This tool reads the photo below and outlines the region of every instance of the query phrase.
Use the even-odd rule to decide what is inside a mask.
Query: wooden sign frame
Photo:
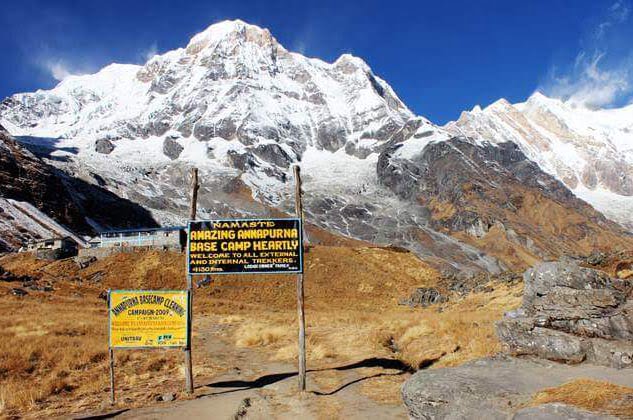
[[[110,395],[111,403],[115,404],[115,363],[114,350],[164,350],[186,348],[190,347],[191,333],[191,309],[190,302],[192,295],[190,290],[115,290],[107,289],[107,296],[108,318],[108,341],[110,377]],[[167,293],[186,292],[186,329],[186,340],[185,344],[181,345],[151,346],[144,345],[136,346],[112,346],[112,292],[119,293],[141,294],[144,293]]]
[[[301,218],[261,218],[239,219],[223,219],[201,220],[190,221],[188,224],[187,235],[187,264],[188,270],[187,274],[191,276],[204,275],[255,274],[299,274],[303,273],[304,263],[303,258],[304,254],[303,243],[303,227]],[[291,229],[297,229],[297,238],[273,239],[267,240],[267,242],[273,242],[277,241],[288,242],[291,240],[297,242],[298,259],[295,263],[296,269],[280,269],[276,270],[256,269],[250,269],[244,266],[240,268],[240,264],[226,265],[230,269],[221,271],[196,272],[192,271],[191,253],[191,231],[192,225],[203,224],[219,224],[223,223],[232,224],[244,224],[271,223],[291,225]],[[236,239],[212,240],[206,241],[208,245],[213,245],[219,243],[241,242],[252,247],[257,245],[258,239]],[[259,228],[253,227],[246,227],[235,227],[231,229],[233,232],[244,229],[254,230]],[[217,252],[230,254],[234,251],[215,251]],[[265,227],[260,227],[259,229],[269,229]],[[274,227],[277,229],[285,229],[280,227]],[[249,258],[257,258],[255,257],[246,257]],[[235,256],[232,258],[239,258]]]

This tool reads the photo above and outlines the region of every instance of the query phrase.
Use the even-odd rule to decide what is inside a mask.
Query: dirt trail
[[[308,366],[308,391],[302,395],[297,393],[297,367],[287,363],[268,361],[266,355],[261,351],[245,348],[236,348],[234,344],[226,341],[225,327],[204,319],[199,322],[198,334],[206,344],[195,352],[207,352],[230,372],[204,380],[197,379],[194,399],[163,403],[149,407],[128,410],[115,416],[122,419],[157,419],[214,418],[220,419],[243,418],[261,419],[268,418],[290,419],[357,418],[407,418],[403,404],[380,404],[359,393],[358,386],[363,382],[387,376],[410,375],[398,361],[385,359],[370,359],[348,364],[332,366]],[[124,393],[119,392],[119,398],[125,398]]]

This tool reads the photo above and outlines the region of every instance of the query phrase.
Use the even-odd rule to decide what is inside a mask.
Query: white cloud
[[[621,53],[619,57],[609,53],[610,43],[622,37],[618,30],[622,26],[628,23],[631,9],[628,3],[623,0],[618,0],[607,9],[605,14],[589,32],[589,36],[583,42],[587,47],[579,52],[575,58],[573,66],[552,67],[546,80],[539,88],[547,94],[570,102],[574,104],[594,108],[612,106],[623,101],[627,102],[631,100],[630,96],[633,92],[633,44],[628,53]]]
[[[82,75],[92,73],[97,66],[80,60],[69,60],[65,58],[53,57],[53,54],[47,53],[41,55],[33,61],[34,65],[44,71],[48,76],[57,81],[60,82],[71,76]]]
[[[68,69],[67,65],[62,62],[49,62],[45,64],[46,69],[49,71],[51,76],[57,81],[61,81],[68,77],[72,75],[71,71]]]
[[[595,34],[596,38],[603,38],[607,32],[609,28],[610,28],[620,23],[627,21],[630,13],[630,9],[629,5],[622,0],[618,0],[609,8],[607,13],[603,20],[597,25]]]
[[[142,60],[142,64],[146,63],[148,61],[156,55],[158,54],[157,44],[153,42],[147,49],[143,50],[140,54],[140,59]]]
[[[307,45],[305,41],[301,40],[295,40],[292,47],[292,51],[296,52],[300,54],[305,55],[307,47]]]
[[[633,91],[633,86],[631,82],[632,76],[628,66],[622,63],[614,68],[603,68],[600,64],[604,57],[604,53],[596,53],[588,58],[585,53],[580,53],[577,58],[573,73],[560,76],[553,70],[550,83],[543,88],[549,95],[560,98],[574,104],[594,108],[609,106]]]

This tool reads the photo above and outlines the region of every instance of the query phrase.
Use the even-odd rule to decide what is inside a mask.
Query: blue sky
[[[522,101],[538,88],[552,95],[577,98],[594,106],[615,106],[630,102],[633,61],[633,24],[630,0],[468,1],[308,1],[165,1],[159,0],[143,2],[111,0],[106,2],[20,0],[0,9],[0,51],[0,98],[19,92],[53,87],[65,74],[93,72],[112,62],[142,63],[147,55],[184,46],[191,36],[218,20],[238,18],[269,29],[286,48],[333,62],[341,53],[351,53],[365,59],[375,72],[389,83],[412,110],[439,123],[458,118],[460,112],[477,104],[487,105],[503,96],[512,102]]]

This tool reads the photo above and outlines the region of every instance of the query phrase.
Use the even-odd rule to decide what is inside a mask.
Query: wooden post
[[[298,349],[298,381],[299,391],[302,392],[306,390],[306,339],[305,324],[304,301],[304,274],[298,274],[297,279],[297,294],[298,316],[299,326]],[[294,165],[295,191],[295,209],[296,215],[301,221],[302,231],[303,229],[303,217],[302,196],[300,170],[300,166]],[[303,243],[300,245],[303,247]]]
[[[187,344],[184,350],[185,352],[185,369],[186,391],[189,394],[193,394],[194,390],[191,349],[192,345],[193,295],[193,287],[192,276],[188,274],[187,277],[188,304],[188,329]],[[198,168],[192,168],[191,173],[191,195],[189,219],[192,221],[196,219],[197,207],[197,198],[199,186],[198,181]],[[186,245],[189,246],[188,240]],[[188,267],[186,269],[188,273]]]
[[[190,184],[191,189],[190,210],[189,219],[192,221],[196,219],[197,209],[197,198],[199,186],[198,181],[198,168],[191,168],[191,177]]]
[[[114,353],[112,348],[110,346],[109,350],[110,368],[110,394],[111,404],[114,405],[115,403],[115,390],[114,369]]]

